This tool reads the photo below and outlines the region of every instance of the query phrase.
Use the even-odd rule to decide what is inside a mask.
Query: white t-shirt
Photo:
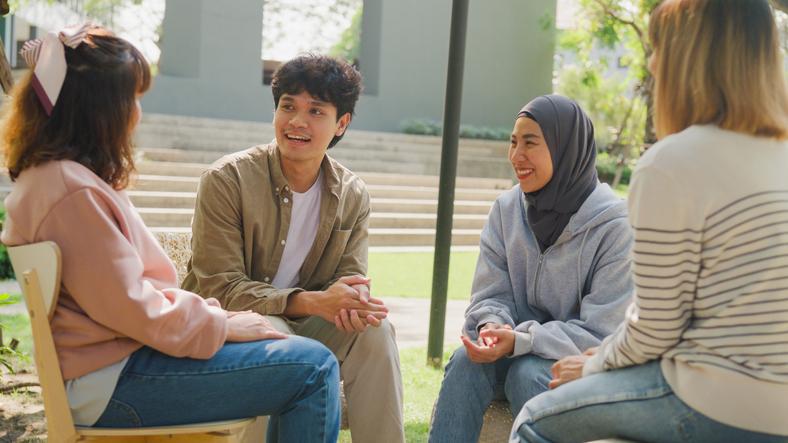
[[[109,403],[123,369],[130,357],[126,356],[123,360],[111,365],[89,373],[83,376],[65,382],[66,393],[74,424],[78,426],[93,426],[101,416]]]
[[[295,287],[298,282],[300,269],[314,242],[319,223],[323,175],[322,170],[313,185],[304,193],[293,192],[292,201],[291,218],[283,253],[278,270],[271,284],[278,289]]]

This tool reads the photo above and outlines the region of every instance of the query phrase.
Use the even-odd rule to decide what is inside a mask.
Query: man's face
[[[345,114],[337,120],[337,108],[332,104],[318,99],[310,95],[306,90],[296,95],[284,94],[280,97],[279,102],[274,114],[273,123],[277,142],[282,158],[292,162],[300,162],[321,161],[333,137],[343,134],[350,120],[350,113]]]

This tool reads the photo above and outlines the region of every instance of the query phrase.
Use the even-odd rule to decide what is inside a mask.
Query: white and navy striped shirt
[[[586,363],[584,374],[661,359],[663,374],[679,398],[701,413],[731,426],[788,436],[788,314],[788,143],[721,130],[715,126],[693,126],[656,144],[643,156],[634,174],[629,199],[629,217],[636,236],[632,264],[637,293],[622,326],[603,342],[598,354]]]

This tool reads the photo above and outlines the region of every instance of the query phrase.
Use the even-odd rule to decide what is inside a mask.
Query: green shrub
[[[596,167],[600,181],[608,183],[612,183],[614,178],[617,164],[617,159],[611,156],[606,152],[599,152],[596,161]],[[632,164],[626,164],[622,173],[621,182],[623,184],[628,184],[632,173]]]
[[[492,128],[484,126],[462,125],[461,124],[459,134],[460,138],[494,140],[508,140],[512,131],[507,128]],[[408,134],[440,136],[442,132],[442,124],[433,120],[425,119],[409,119],[403,121],[400,125],[401,131]]]
[[[425,119],[409,119],[404,121],[400,124],[400,128],[403,133],[421,135],[430,135],[437,136],[441,134],[442,130],[442,125],[436,121]]]

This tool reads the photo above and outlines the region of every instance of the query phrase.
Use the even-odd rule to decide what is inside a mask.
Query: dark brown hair
[[[104,29],[97,27],[90,30],[87,39],[76,48],[65,47],[67,74],[51,116],[47,116],[33,89],[31,71],[14,88],[4,123],[2,136],[6,165],[13,181],[26,169],[53,160],[72,160],[85,166],[115,189],[125,188],[134,169],[132,146],[132,132],[135,124],[136,98],[150,88],[151,76],[149,66],[143,55],[131,44]]]
[[[336,106],[337,111],[337,120],[349,112],[353,116],[355,105],[362,90],[360,73],[351,65],[345,61],[324,55],[312,54],[306,54],[295,58],[283,64],[274,74],[271,84],[275,107],[278,107],[280,97],[284,94],[297,95],[306,90],[311,96]],[[342,137],[344,135],[334,136],[328,147],[333,147]]]

